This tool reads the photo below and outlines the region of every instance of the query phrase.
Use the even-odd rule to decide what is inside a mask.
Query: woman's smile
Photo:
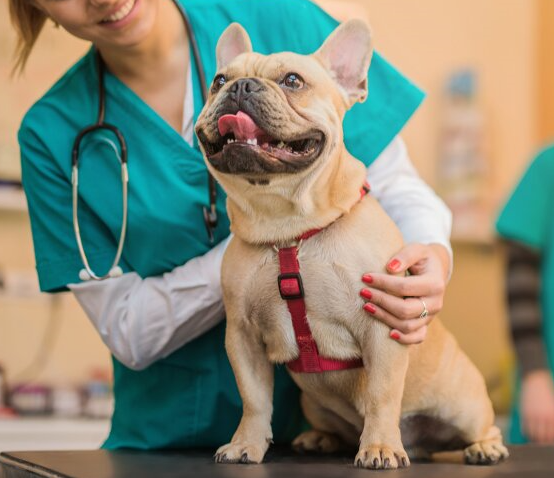
[[[136,15],[141,0],[125,0],[114,8],[111,13],[105,16],[99,23],[101,25],[110,28],[120,28],[131,22]]]

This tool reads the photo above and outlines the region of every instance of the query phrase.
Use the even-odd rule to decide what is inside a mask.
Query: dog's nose
[[[243,78],[238,80],[231,86],[230,91],[231,95],[238,103],[240,99],[246,99],[252,95],[262,90],[263,86],[261,82],[257,79],[253,78]]]

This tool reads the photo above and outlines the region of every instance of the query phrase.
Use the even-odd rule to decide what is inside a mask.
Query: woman
[[[518,387],[515,396],[509,440],[514,443],[524,443],[529,441],[542,444],[554,444],[554,327],[552,294],[554,271],[553,239],[554,227],[554,198],[551,193],[554,179],[554,146],[550,146],[541,152],[531,164],[505,206],[497,222],[497,230],[505,240],[508,252],[507,285],[510,324],[519,367]]]
[[[198,70],[192,58],[191,43],[178,8],[182,4],[165,0],[10,0],[12,19],[21,36],[18,65],[22,67],[46,18],[50,18],[75,36],[91,41],[95,47],[65,74],[28,112],[19,131],[23,182],[28,199],[40,285],[45,292],[71,289],[113,354],[115,407],[111,433],[104,447],[149,448],[218,445],[228,441],[241,416],[241,403],[223,345],[224,327],[218,272],[229,232],[222,191],[218,190],[217,209],[219,217],[212,246],[205,231],[202,208],[207,204],[207,174],[191,128],[202,107]],[[367,285],[362,291],[368,313],[391,326],[391,338],[407,344],[423,341],[429,320],[440,310],[451,261],[449,241],[450,215],[446,208],[415,173],[398,133],[419,104],[423,94],[376,54],[370,71],[371,99],[355,107],[345,119],[346,143],[352,153],[369,165],[368,176],[375,193],[411,244],[389,261],[389,272],[400,273],[409,269],[413,276],[403,278],[376,273],[364,276]],[[129,201],[128,232],[120,264],[125,274],[100,282],[79,282],[82,265],[73,232],[70,155],[75,135],[96,118],[98,107],[97,51],[105,65],[106,121],[116,125],[126,138],[129,154]],[[286,50],[307,53],[315,51],[337,23],[316,6],[304,0],[257,1],[253,0],[183,0],[208,80],[215,75],[215,45],[220,34],[231,21],[239,21],[250,34],[255,50],[264,53]],[[121,188],[119,167],[108,137],[93,138],[80,150],[79,217],[84,246],[93,269],[102,272],[111,267],[121,227]],[[297,391],[282,367],[277,369],[275,391],[274,438],[276,442],[293,439],[301,423]]]

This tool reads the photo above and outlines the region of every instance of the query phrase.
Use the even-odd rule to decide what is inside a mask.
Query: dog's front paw
[[[389,469],[404,468],[410,466],[410,461],[406,452],[401,446],[399,449],[394,450],[391,447],[376,445],[365,447],[360,449],[355,459],[355,466],[362,468],[375,469]]]
[[[327,432],[316,430],[310,430],[300,434],[292,443],[292,447],[299,452],[308,452],[331,453],[338,451],[340,448],[341,443],[337,436]]]
[[[489,441],[478,442],[471,445],[464,450],[464,457],[465,463],[475,465],[494,465],[509,457],[509,453],[507,449],[500,440],[487,440]]]
[[[216,463],[230,463],[253,464],[258,464],[262,462],[268,447],[266,443],[260,445],[246,442],[235,442],[220,447],[217,451],[214,456]]]

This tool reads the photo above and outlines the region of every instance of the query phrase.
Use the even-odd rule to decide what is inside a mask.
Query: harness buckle
[[[278,276],[278,284],[280,295],[283,300],[291,300],[304,298],[304,291],[301,277],[300,273],[293,272],[291,273],[283,273]]]

